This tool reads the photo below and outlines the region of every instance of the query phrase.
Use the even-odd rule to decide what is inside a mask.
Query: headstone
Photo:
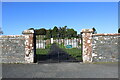
[[[53,38],[51,38],[51,44],[53,44]]]
[[[46,44],[44,43],[47,41],[43,40],[41,42],[37,42],[36,44],[36,48],[46,49],[45,48]]]

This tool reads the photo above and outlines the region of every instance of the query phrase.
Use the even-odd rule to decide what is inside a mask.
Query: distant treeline
[[[44,28],[38,29],[31,28],[28,30],[35,30],[35,33],[38,35],[46,35],[46,38],[52,38],[50,37],[55,38],[59,38],[57,37],[61,38],[64,38],[69,37],[67,38],[74,37],[78,37],[77,32],[78,31],[76,31],[72,28],[67,28],[67,26],[62,27],[58,27],[56,26],[52,29],[48,29],[48,30]]]
[[[58,27],[56,26],[52,29],[48,29],[48,30],[44,28],[38,29],[31,28],[28,30],[35,30],[36,35],[45,35],[45,37],[46,39],[51,38],[72,38],[77,37],[75,38],[80,37],[80,34],[77,34],[77,30],[76,32],[73,28],[67,28],[67,26],[62,27]],[[94,27],[92,28],[94,31],[94,33],[96,33],[96,29]]]

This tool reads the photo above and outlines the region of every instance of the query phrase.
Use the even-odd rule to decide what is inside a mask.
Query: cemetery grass
[[[47,55],[49,51],[49,49],[36,49],[36,54],[39,55]]]
[[[82,60],[82,51],[80,49],[76,48],[71,48],[69,49],[64,46],[64,44],[57,44],[58,46],[66,52],[73,57],[78,60]]]
[[[57,44],[59,47],[60,48],[64,51],[66,52],[71,56],[78,60],[82,60],[82,51],[80,49],[74,48],[67,49],[63,44]],[[45,49],[36,49],[36,54],[39,55],[47,55],[49,53],[50,49],[50,46],[52,45],[47,45]]]
[[[75,48],[71,48],[73,49],[63,49],[63,50],[73,57],[78,60],[82,60],[82,54],[80,50]],[[49,49],[36,49],[36,54],[39,55],[47,55],[49,51]]]
[[[36,49],[36,54],[39,55],[47,55],[50,50],[51,44],[47,44],[49,45],[45,46],[45,49],[38,49],[40,48]]]

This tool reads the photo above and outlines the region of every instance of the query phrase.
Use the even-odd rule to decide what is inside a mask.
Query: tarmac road
[[[116,63],[99,64],[91,64],[75,63],[70,63],[66,62],[68,63],[52,63],[36,64],[2,64],[2,72],[3,78],[118,78],[118,64]]]

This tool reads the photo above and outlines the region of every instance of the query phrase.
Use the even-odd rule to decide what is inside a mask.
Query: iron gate
[[[54,37],[53,39],[51,34],[50,38],[46,38],[46,36],[44,35],[39,35],[35,34],[34,37],[35,35],[34,39],[35,49],[35,61],[37,61],[39,63],[45,63],[60,62],[81,62],[82,60],[82,41],[80,36],[78,37],[69,37],[59,36],[55,38]]]

